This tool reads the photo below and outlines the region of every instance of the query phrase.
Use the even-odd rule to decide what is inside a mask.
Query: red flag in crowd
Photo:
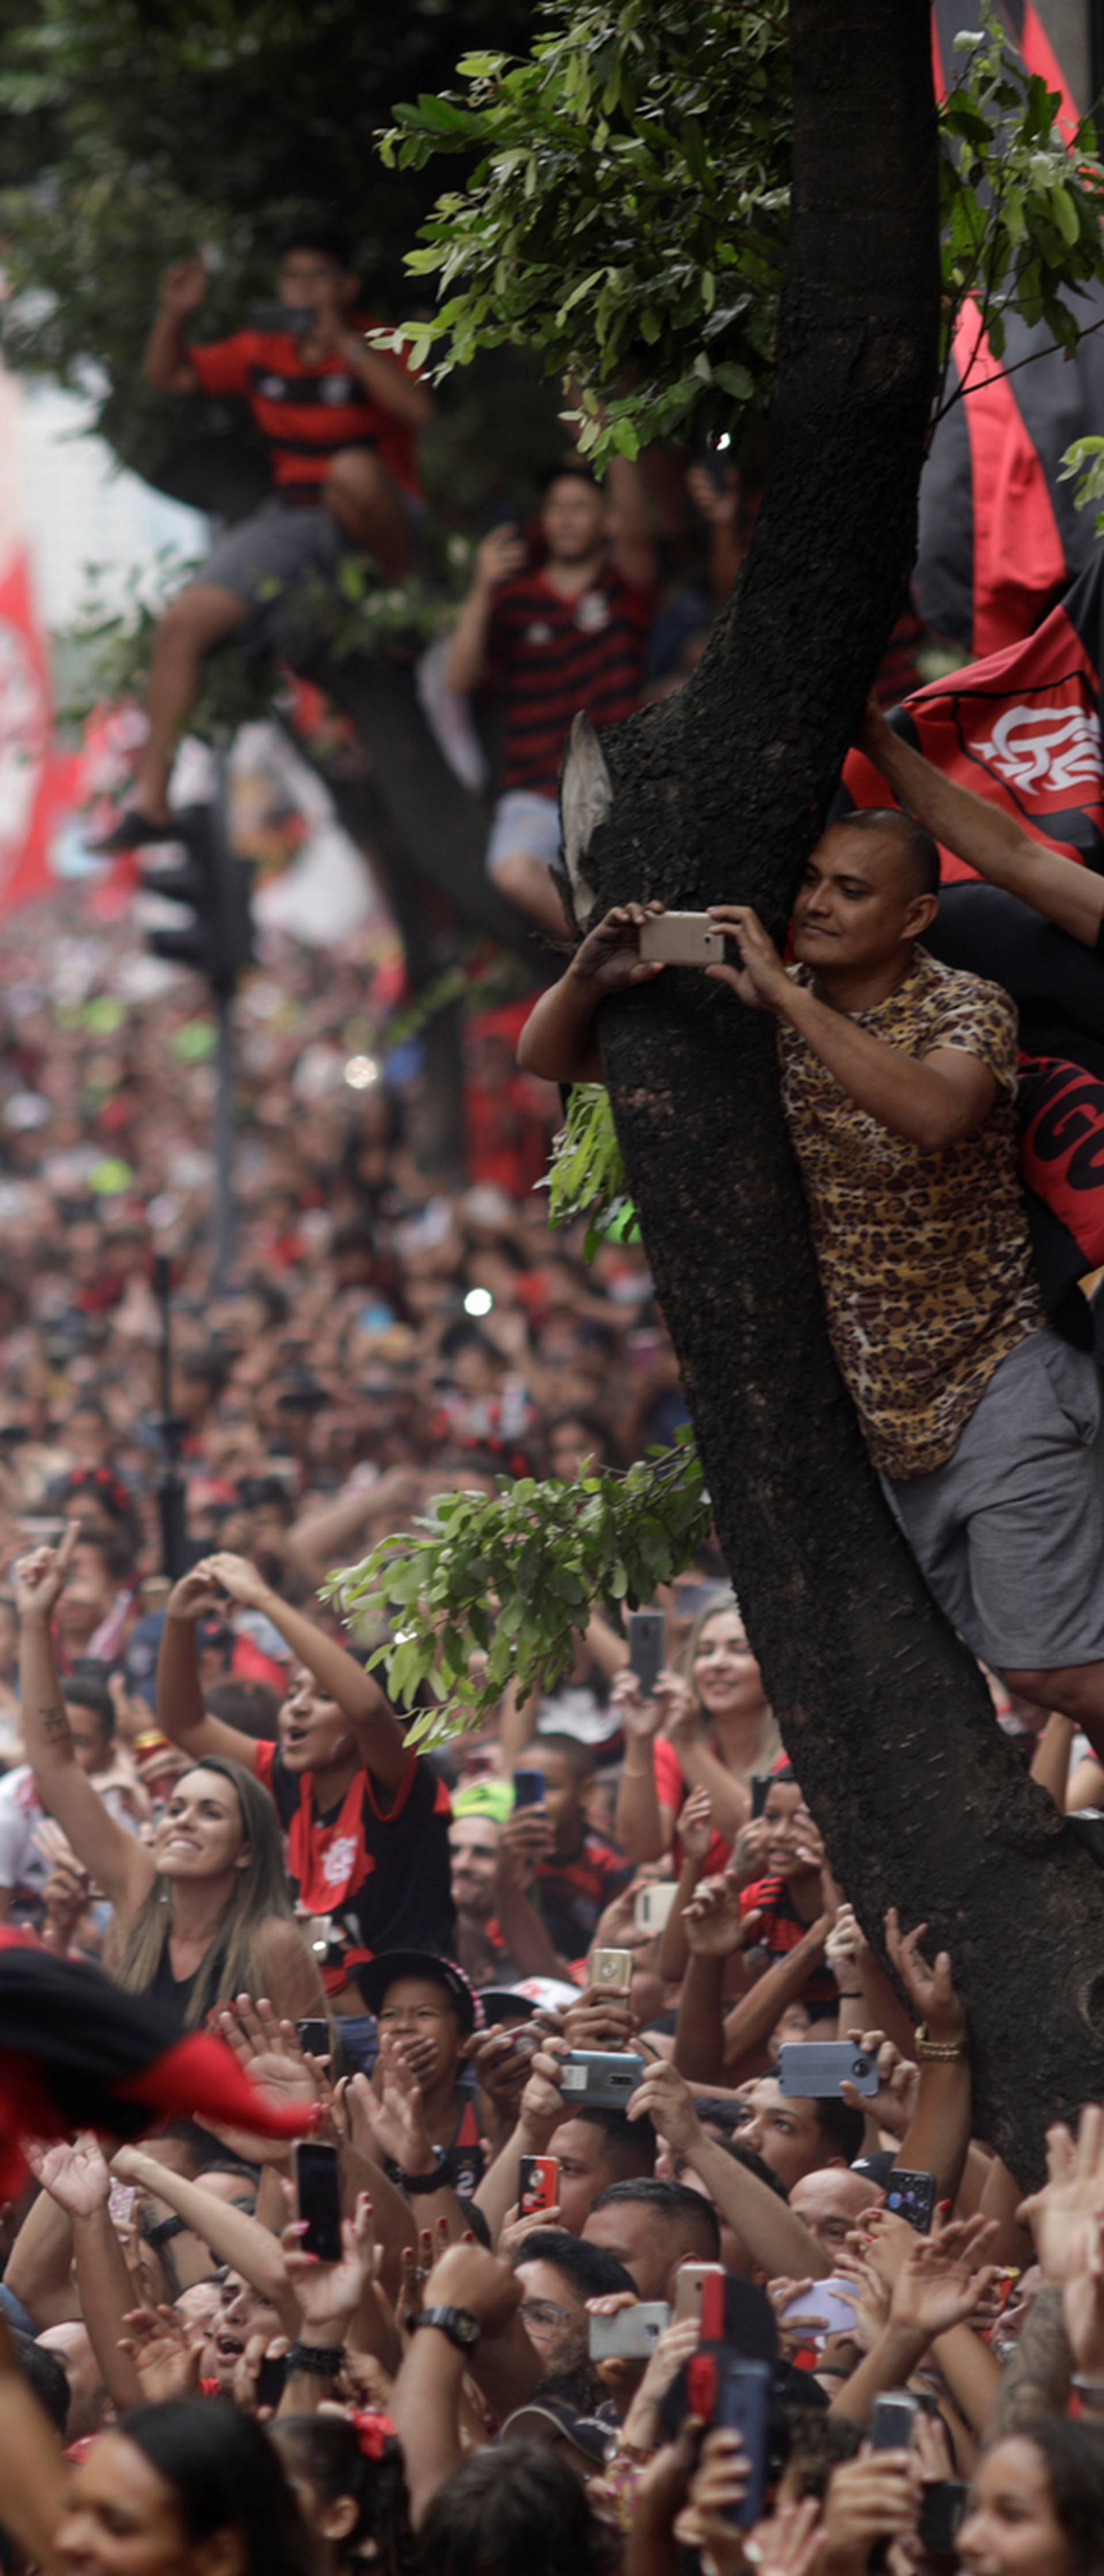
[[[980,658],[1027,633],[1093,556],[1093,512],[1077,512],[1071,485],[1058,480],[1062,456],[1073,440],[1096,429],[1104,412],[1104,333],[1094,329],[1104,318],[1104,288],[1092,284],[1078,293],[1077,312],[1085,335],[1073,357],[1053,348],[1046,324],[1031,328],[1009,313],[1005,355],[994,361],[972,302],[963,311],[954,345],[951,386],[968,377],[969,389],[939,424],[922,480],[915,598],[924,623]],[[1078,118],[1060,66],[1032,0],[994,0],[995,11],[1029,72],[1040,75],[1061,100],[1057,121],[1069,141]],[[954,38],[977,26],[977,13],[957,0],[934,0],[933,33],[937,90],[944,95],[961,71]]]

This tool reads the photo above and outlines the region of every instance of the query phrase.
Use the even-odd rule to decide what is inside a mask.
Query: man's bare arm
[[[1025,832],[1000,809],[945,776],[895,733],[880,710],[867,710],[859,745],[896,795],[936,839],[970,865],[991,884],[1011,892],[1087,946],[1095,948],[1104,919],[1104,881],[1090,869],[1065,858]]]

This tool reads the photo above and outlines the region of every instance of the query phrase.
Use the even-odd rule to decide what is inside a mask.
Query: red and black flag
[[[19,1932],[0,1930],[0,2196],[11,2196],[25,2177],[22,2140],[63,2138],[84,2127],[120,2140],[137,2138],[166,2117],[196,2117],[270,2136],[294,2137],[312,2124],[299,2108],[276,2105],[252,2084],[225,2041],[205,2031],[181,2035],[170,2014],[146,1997],[123,1991],[92,1965],[64,1960],[27,1944]]]
[[[1001,983],[1017,1003],[1020,1020],[1020,1162],[1029,1203],[1037,1267],[1049,1313],[1073,1338],[1086,1339],[1087,1317],[1075,1283],[1104,1262],[1104,961],[1016,898],[978,881],[975,870],[943,848],[941,908],[926,942],[945,962]],[[1101,741],[1101,673],[1104,668],[1104,543],[1090,567],[1032,636],[907,697],[891,719],[896,730],[945,774],[1015,818],[1024,832],[1104,874],[1104,764]],[[894,801],[877,770],[857,751],[848,757],[837,815],[849,805],[882,806]]]
[[[1073,440],[1098,429],[1104,413],[1104,323],[1104,288],[1093,284],[1078,291],[1076,309],[1084,336],[1072,358],[1054,348],[1046,324],[1031,327],[1008,313],[1006,351],[999,362],[991,357],[975,304],[966,303],[956,334],[951,381],[968,387],[939,425],[921,483],[919,548],[914,583],[916,603],[927,626],[980,658],[1028,633],[1093,557],[1093,512],[1076,510],[1072,485],[1058,480],[1062,456]],[[1039,74],[1062,99],[1057,122],[1069,140],[1078,118],[1060,65],[1032,0],[994,0],[995,11],[1030,74]],[[933,41],[937,92],[944,96],[958,74],[955,36],[976,26],[976,12],[958,0],[934,0]]]

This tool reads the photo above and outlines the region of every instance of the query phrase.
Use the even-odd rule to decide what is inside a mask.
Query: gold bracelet
[[[938,2042],[928,2038],[926,2024],[922,2023],[916,2027],[914,2034],[917,2056],[919,2062],[953,2062],[963,2059],[967,2053],[967,2041],[965,2036],[954,2042]]]

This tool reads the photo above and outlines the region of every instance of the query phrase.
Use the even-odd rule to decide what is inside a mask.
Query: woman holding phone
[[[77,1857],[114,1909],[106,1962],[120,1985],[155,1996],[175,2012],[182,2028],[197,2027],[217,2004],[242,1993],[270,1999],[279,2014],[292,2020],[325,2010],[320,1975],[298,1932],[288,1895],[276,1819],[266,1791],[238,1764],[209,1754],[181,1774],[148,1846],[110,1814],[75,1758],[53,1646],[52,1622],[79,1529],[74,1523],[59,1547],[37,1550],[16,1569],[22,1709],[27,1750],[43,1803],[65,1833]]]
[[[678,1670],[660,1672],[653,1696],[645,1699],[632,1672],[621,1674],[612,1691],[624,1723],[626,1750],[614,1826],[617,1841],[637,1868],[672,1851],[679,1866],[678,1817],[693,1788],[704,1788],[709,1794],[715,1829],[705,1866],[709,1876],[724,1868],[737,1836],[752,1815],[751,1778],[769,1769],[781,1753],[781,1740],[734,1595],[721,1588],[698,1614]]]

